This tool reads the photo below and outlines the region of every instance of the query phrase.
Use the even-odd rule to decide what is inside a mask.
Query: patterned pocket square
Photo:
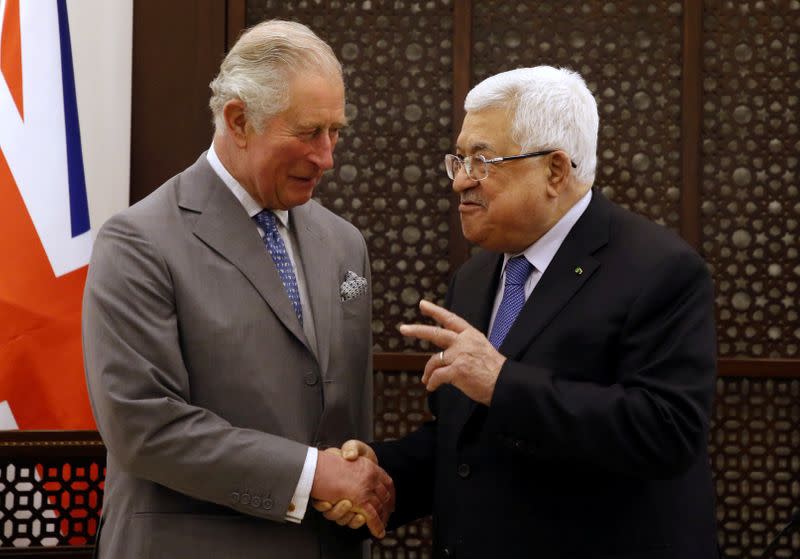
[[[344,302],[358,297],[367,293],[367,280],[364,278],[351,271],[347,271],[345,278],[340,287],[340,293],[341,301]]]

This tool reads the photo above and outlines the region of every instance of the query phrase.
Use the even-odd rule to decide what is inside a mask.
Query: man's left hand
[[[433,391],[443,384],[451,384],[475,401],[488,406],[491,401],[497,378],[506,358],[495,349],[484,335],[459,316],[426,300],[421,300],[420,307],[422,314],[435,320],[441,327],[416,324],[410,325],[402,325],[398,328],[403,335],[429,341],[443,350],[430,357],[421,380],[429,391]]]

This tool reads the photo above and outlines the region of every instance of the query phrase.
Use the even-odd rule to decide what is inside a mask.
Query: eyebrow
[[[305,130],[315,129],[320,128],[325,128],[325,126],[318,123],[308,122],[298,122],[298,128]],[[330,128],[336,128],[340,129],[348,127],[350,125],[346,119],[342,121],[338,121],[330,123]]]
[[[479,142],[481,141],[470,144],[468,152],[473,153],[481,151],[493,151],[490,145],[485,142]],[[465,151],[460,146],[456,146],[457,151],[464,153]]]

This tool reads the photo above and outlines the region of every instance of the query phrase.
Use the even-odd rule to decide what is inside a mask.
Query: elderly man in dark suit
[[[428,361],[422,379],[427,386],[435,419],[401,440],[377,444],[346,443],[345,455],[375,458],[393,477],[397,493],[396,525],[433,513],[435,557],[492,557],[670,559],[708,559],[717,557],[713,490],[706,445],[715,376],[715,342],[712,283],[703,260],[675,234],[617,206],[591,187],[595,176],[598,114],[595,101],[581,77],[570,71],[545,66],[515,70],[487,78],[469,93],[456,155],[446,155],[446,169],[460,198],[461,224],[466,238],[485,249],[466,262],[452,278],[444,309],[423,300],[421,310],[439,325],[403,325],[403,334],[430,341],[441,349]],[[325,514],[334,519],[349,518],[345,502]]]
[[[316,447],[338,446],[348,438],[371,436],[372,408],[369,265],[365,242],[355,228],[309,199],[323,172],[333,167],[333,151],[345,119],[342,68],[328,45],[301,24],[271,20],[246,32],[227,55],[211,88],[216,131],[211,148],[190,167],[165,183],[149,197],[108,221],[98,235],[87,280],[83,314],[86,374],[95,417],[108,451],[108,468],[97,554],[110,558],[236,557],[361,558],[363,547],[357,537],[305,509],[309,499],[352,499],[378,537],[393,506],[393,485],[383,470],[368,460],[350,462]]]

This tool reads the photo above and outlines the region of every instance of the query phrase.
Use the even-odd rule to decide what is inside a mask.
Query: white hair
[[[244,32],[222,62],[219,73],[210,84],[212,94],[209,103],[217,130],[224,130],[222,109],[229,100],[238,99],[244,102],[246,119],[257,132],[261,132],[266,121],[286,109],[290,104],[289,85],[293,76],[308,70],[327,72],[342,79],[342,68],[330,46],[306,26],[296,22],[277,20],[271,20],[260,23]]]
[[[592,184],[595,177],[597,159],[596,155],[599,121],[596,101],[580,75],[568,69],[544,66],[521,68],[497,74],[482,81],[469,92],[465,100],[465,110],[469,112],[490,108],[503,107],[513,111],[511,137],[520,146],[523,152],[556,149],[563,150],[578,167],[573,172],[580,183]]]

